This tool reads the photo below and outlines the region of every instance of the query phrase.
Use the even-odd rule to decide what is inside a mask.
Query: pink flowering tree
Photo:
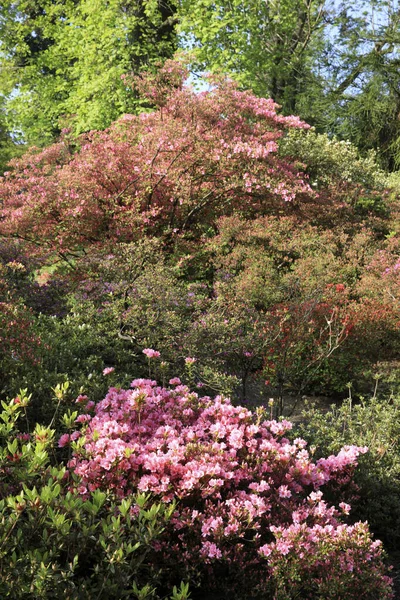
[[[133,83],[154,107],[153,112],[123,116],[106,131],[88,133],[80,138],[78,151],[66,138],[44,150],[34,149],[12,165],[12,169],[1,181],[0,235],[17,237],[32,243],[37,250],[50,249],[65,257],[92,246],[118,241],[131,241],[150,231],[152,235],[183,236],[190,229],[192,235],[205,230],[220,216],[238,210],[246,214],[276,212],[305,201],[315,201],[315,197],[297,161],[278,156],[278,140],[288,129],[309,127],[295,116],[284,117],[277,113],[277,106],[271,99],[257,98],[253,93],[240,91],[232,81],[221,81],[210,91],[198,94],[182,84],[187,74],[181,67],[169,60],[156,77],[144,76]]]
[[[138,492],[150,494],[166,503],[177,501],[177,508],[162,538],[154,546],[154,563],[162,569],[169,584],[184,576],[204,589],[208,588],[221,594],[234,593],[235,598],[254,597],[288,600],[294,598],[354,599],[359,596],[370,600],[391,598],[391,583],[385,572],[380,542],[372,540],[366,524],[346,525],[344,519],[351,507],[345,501],[351,492],[351,479],[359,455],[367,452],[366,448],[347,446],[336,455],[314,462],[304,440],[287,438],[291,423],[268,420],[263,410],[252,412],[242,407],[234,407],[227,398],[200,398],[174,378],[169,389],[158,387],[154,380],[134,380],[129,390],[113,388],[95,408],[94,416],[77,417],[83,428],[82,437],[73,444],[75,450],[68,467],[74,474],[78,491],[84,498],[96,490],[112,490],[115,496],[123,498]],[[339,506],[330,504],[326,498],[334,493]]]

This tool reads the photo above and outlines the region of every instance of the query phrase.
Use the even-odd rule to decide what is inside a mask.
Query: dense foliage
[[[400,501],[399,472],[399,439],[398,425],[399,403],[398,398],[393,396],[385,399],[374,397],[355,404],[349,399],[338,407],[333,406],[324,414],[316,410],[310,410],[307,416],[307,422],[300,427],[301,432],[310,442],[318,445],[318,455],[336,451],[350,440],[354,443],[368,445],[370,451],[362,459],[355,479],[360,488],[359,497],[353,506],[353,514],[362,520],[368,520],[374,532],[391,548],[398,548],[400,535],[399,506]],[[378,385],[379,375],[376,379]]]
[[[342,3],[323,0],[281,0],[277,2],[227,0],[126,0],[56,0],[4,0],[0,7],[0,75],[1,121],[5,144],[0,144],[0,167],[8,157],[19,152],[14,139],[42,146],[55,140],[64,127],[70,126],[74,133],[103,128],[125,113],[138,111],[138,99],[121,80],[121,75],[132,71],[136,74],[159,60],[170,58],[178,47],[192,50],[191,64],[197,76],[200,71],[227,72],[244,87],[253,89],[259,96],[271,97],[283,107],[283,115],[297,114],[322,132],[352,141],[363,153],[374,149],[384,167],[394,171],[399,165],[399,73],[399,13],[396,0],[348,0]]]
[[[17,424],[19,415],[25,411],[30,399],[23,393],[9,403],[2,402],[0,433],[0,466],[2,477],[0,496],[0,565],[0,590],[2,597],[25,598],[90,599],[94,597],[118,599],[135,597],[141,600],[153,598],[158,581],[156,572],[149,563],[149,551],[171,517],[174,507],[151,503],[148,495],[142,494],[120,501],[109,492],[96,491],[85,499],[70,491],[65,467],[51,459],[56,441],[54,429],[41,427],[38,423],[32,433],[20,433]],[[174,587],[170,600],[185,600],[188,596],[186,586]],[[57,394],[62,395],[65,387],[58,387]]]
[[[80,148],[75,152],[66,139],[38,153],[33,150],[16,163],[2,183],[1,233],[16,235],[64,255],[85,248],[91,244],[134,240],[150,230],[153,235],[168,233],[175,236],[190,229],[194,232],[200,223],[203,231],[212,226],[218,216],[237,209],[249,215],[259,212],[269,212],[302,196],[313,198],[312,190],[294,164],[278,156],[277,141],[288,127],[307,127],[296,117],[282,117],[276,113],[276,105],[270,100],[256,98],[253,94],[239,91],[229,82],[219,85],[214,92],[197,95],[188,88],[181,88],[186,71],[168,62],[155,79],[137,80],[138,88],[159,107],[157,111],[136,116],[126,115],[105,132],[94,132],[80,139]]]
[[[55,140],[63,128],[70,126],[75,133],[106,127],[122,114],[137,109],[137,97],[127,91],[121,78],[126,72],[135,71],[172,56],[177,46],[175,27],[176,3],[168,0],[150,2],[142,0],[125,2],[117,0],[105,3],[101,0],[71,0],[56,2],[49,0],[19,1],[4,0],[0,7],[1,73],[0,90],[6,97],[6,121],[11,131],[29,145],[34,144],[42,146]]]
[[[253,413],[242,407],[235,407],[224,397],[200,398],[174,378],[170,382],[174,389],[159,388],[152,380],[136,380],[131,383],[132,390],[110,389],[105,399],[97,404],[93,419],[84,414],[78,421],[88,423],[83,443],[68,465],[80,477],[78,491],[85,496],[97,489],[113,489],[119,497],[129,497],[133,491],[151,492],[166,502],[178,498],[177,509],[158,546],[159,560],[164,568],[199,581],[203,588],[234,593],[236,598],[247,597],[249,584],[254,597],[294,598],[300,594],[310,597],[338,598],[338,592],[345,598],[354,598],[356,591],[370,598],[385,597],[387,581],[382,575],[379,545],[368,540],[368,533],[362,523],[348,528],[341,523],[339,512],[325,502],[321,488],[335,490],[340,499],[350,481],[357,456],[367,449],[347,445],[336,455],[313,463],[302,439],[290,443],[285,435],[292,425],[286,421],[278,422],[268,420],[262,410]],[[65,434],[59,442],[64,446],[74,434]],[[150,359],[160,353],[146,350]],[[350,509],[343,501],[340,506],[345,513]],[[88,398],[78,398],[84,405]]]
[[[39,337],[54,349],[51,360],[41,357],[54,370],[54,357],[71,356],[60,370],[78,381],[70,350],[81,356],[74,339],[85,349],[79,369],[112,364],[129,373],[127,361],[144,362],[138,356],[142,347],[155,346],[162,351],[171,374],[181,368],[184,355],[199,358],[199,381],[214,388],[247,395],[249,382],[259,387],[263,380],[282,399],[284,392],[343,391],[349,379],[362,381],[362,373],[378,360],[393,360],[399,347],[397,202],[387,191],[385,176],[370,158],[360,159],[353,147],[307,131],[307,126],[295,117],[280,117],[273,102],[239,90],[231,81],[219,80],[212,91],[197,94],[182,85],[186,71],[182,66],[169,62],[155,75],[135,77],[132,84],[155,106],[154,112],[122,118],[105,131],[91,133],[72,143],[68,136],[42,151],[34,150],[15,162],[0,184],[2,198],[0,232],[7,239],[19,238],[19,245],[5,244],[2,250],[7,289],[41,315],[35,324]],[[36,272],[57,269],[64,282],[64,292],[49,271],[47,287],[31,285]],[[58,341],[60,335],[70,340],[62,350]],[[53,293],[50,315],[44,300]],[[22,255],[29,251],[31,267]],[[56,294],[65,305],[54,303]]]

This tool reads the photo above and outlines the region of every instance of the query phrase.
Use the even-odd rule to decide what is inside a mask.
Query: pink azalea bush
[[[235,592],[235,598],[252,597],[283,599],[299,598],[352,599],[359,596],[370,599],[392,598],[390,578],[386,577],[380,542],[372,540],[366,524],[345,525],[342,518],[351,508],[344,502],[337,508],[326,501],[324,491],[348,487],[359,455],[367,448],[346,446],[336,455],[313,462],[304,440],[298,438],[291,442],[286,436],[292,423],[268,420],[263,410],[252,412],[223,398],[199,397],[176,379],[171,380],[172,389],[159,388],[152,380],[134,380],[129,390],[111,388],[105,398],[96,406],[94,416],[83,424],[85,439],[78,444],[69,465],[83,498],[97,489],[111,489],[120,499],[139,491],[149,493],[167,503],[177,500],[177,509],[164,535],[154,548],[154,562],[167,573],[166,580],[187,577],[190,581],[223,593]]]

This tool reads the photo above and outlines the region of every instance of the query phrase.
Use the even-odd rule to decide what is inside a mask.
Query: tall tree
[[[8,74],[8,84],[13,83],[13,92],[7,100],[10,128],[19,131],[26,142],[42,145],[53,140],[66,125],[78,133],[92,129],[104,128],[124,112],[134,112],[137,101],[120,78],[124,73],[139,70],[157,60],[171,57],[177,47],[176,28],[176,6],[173,0],[49,0],[5,0],[0,8],[1,69]]]
[[[181,27],[186,43],[193,46],[199,65],[205,69],[227,71],[244,86],[252,88],[257,94],[270,96],[283,107],[284,114],[297,114],[322,131],[353,141],[364,151],[373,149],[377,151],[383,165],[390,169],[396,168],[400,162],[400,16],[398,0],[348,0],[341,2],[330,0],[219,0],[181,0]]]
[[[400,13],[397,0],[363,0],[355,2],[343,2],[339,4],[331,27],[327,32],[326,54],[322,57],[321,64],[327,81],[325,97],[326,108],[324,112],[328,117],[327,128],[341,137],[350,139],[362,150],[376,149],[384,167],[392,170],[399,167],[400,160]]]
[[[326,17],[326,0],[273,0],[266,2],[262,0],[194,0],[182,0],[180,29],[187,44],[194,44],[199,64],[206,69],[228,71],[243,85],[251,88],[259,95],[268,95],[281,104],[286,115],[296,113],[299,96],[311,85],[315,83],[315,76],[312,72],[312,60],[321,42],[321,35]]]
[[[13,153],[14,144],[5,124],[5,116],[4,109],[3,98],[0,97],[0,175],[4,172],[6,165],[8,161],[11,157]]]

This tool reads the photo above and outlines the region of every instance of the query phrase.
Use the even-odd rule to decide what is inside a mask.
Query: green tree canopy
[[[286,114],[294,114],[300,98],[316,80],[312,67],[316,53],[321,44],[326,13],[325,0],[272,0],[268,2],[257,0],[194,0],[182,0],[180,29],[187,44],[194,44],[198,61],[203,68],[228,72],[242,84],[253,89],[257,94],[269,96],[282,105]]]
[[[122,114],[136,112],[138,100],[121,78],[124,73],[137,72],[155,62],[172,56],[179,44],[185,49],[193,46],[195,56],[193,67],[227,73],[260,96],[269,96],[282,105],[283,115],[296,114],[322,132],[352,141],[364,152],[374,149],[383,167],[390,170],[397,169],[400,161],[400,52],[400,13],[397,0],[268,0],[100,0],[4,0],[0,7],[0,92],[5,98],[3,114],[6,128],[28,144],[44,145],[53,141],[65,126],[75,133],[105,128]],[[180,38],[176,35],[178,20]]]
[[[7,79],[7,87],[15,90],[8,96],[7,109],[9,125],[12,130],[20,132],[27,143],[43,145],[54,140],[64,126],[71,127],[76,133],[106,127],[121,114],[135,111],[137,100],[120,79],[125,72],[137,71],[157,60],[170,57],[176,49],[175,16],[176,7],[173,0],[33,0],[5,0],[0,8],[1,68]]]
[[[297,114],[319,130],[353,141],[362,151],[376,150],[383,166],[392,170],[400,163],[400,51],[400,13],[396,0],[347,0],[343,3],[329,0],[245,0],[182,0],[180,28],[186,43],[193,46],[199,64],[203,69],[228,72],[244,86],[251,88],[258,94],[271,97],[282,106],[284,114]]]

